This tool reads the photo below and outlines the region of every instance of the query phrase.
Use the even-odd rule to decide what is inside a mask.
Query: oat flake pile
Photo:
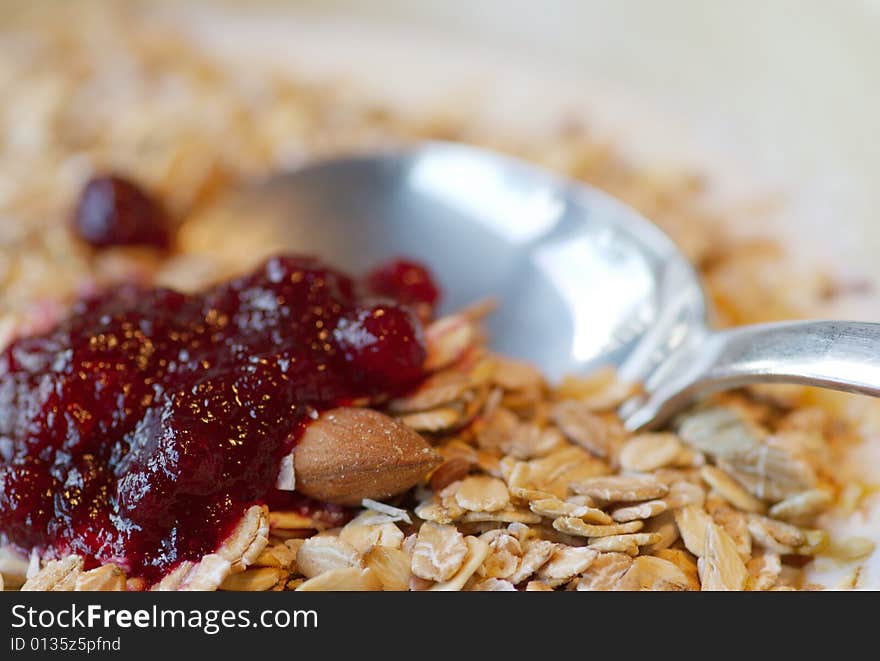
[[[681,416],[662,432],[628,435],[613,411],[636,388],[603,371],[550,386],[534,368],[491,353],[480,322],[491,309],[477,301],[472,307],[431,322],[425,330],[430,376],[416,391],[382,404],[379,411],[426,438],[443,459],[412,491],[383,502],[365,500],[344,526],[292,511],[250,507],[221,548],[196,562],[184,562],[153,587],[168,590],[809,590],[803,571],[818,556],[851,568],[847,587],[859,587],[859,567],[875,550],[867,539],[830,535],[819,522],[829,508],[857,511],[866,488],[834,473],[844,451],[861,440],[841,396],[795,388],[758,388],[718,396]],[[804,316],[833,290],[826,277],[789,268],[783,248],[770,242],[735,240],[724,228],[737,220],[707,212],[702,200],[704,182],[698,175],[642,168],[580,126],[567,122],[531,143],[493,134],[461,117],[406,117],[335,87],[302,83],[283,73],[229,69],[128,3],[16,4],[0,28],[0,341],[48,327],[75,296],[131,279],[190,291],[249,267],[269,238],[240,237],[249,250],[231,250],[205,211],[216,197],[244,177],[262,174],[317,156],[430,138],[470,141],[514,153],[603,188],[642,211],[676,239],[701,272],[722,325]],[[101,171],[124,172],[156,193],[182,225],[174,255],[129,247],[94,251],[70,238],[70,209],[86,179]],[[7,546],[0,549],[0,577],[7,590],[138,590],[145,583],[111,564],[85,571],[81,557],[29,557]]]

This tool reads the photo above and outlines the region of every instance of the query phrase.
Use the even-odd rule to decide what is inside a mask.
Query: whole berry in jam
[[[433,309],[441,295],[431,275],[423,265],[403,259],[396,259],[380,266],[373,270],[367,275],[366,282],[372,293],[410,304],[424,304]]]
[[[360,308],[351,315],[340,319],[333,333],[338,345],[342,351],[352,380],[377,391],[384,391],[398,383],[415,383],[421,375],[421,366],[425,355],[419,324],[410,311],[397,304],[381,302]]]
[[[83,189],[75,209],[73,224],[76,234],[95,248],[136,245],[168,248],[171,241],[171,226],[167,215],[161,205],[135,183],[120,176],[111,175],[95,177],[88,181]]]

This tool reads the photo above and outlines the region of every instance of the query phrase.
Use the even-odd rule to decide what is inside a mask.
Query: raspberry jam
[[[419,320],[400,300],[371,298],[355,280],[310,258],[276,257],[251,274],[218,285],[195,296],[164,289],[123,288],[77,303],[68,319],[46,334],[17,340],[0,354],[0,532],[17,547],[83,555],[91,563],[114,562],[153,582],[182,560],[198,558],[217,549],[247,506],[257,502],[303,511],[315,506],[299,495],[274,490],[280,461],[315,412],[357,400],[377,402],[411,388],[421,377],[425,352]],[[325,516],[340,516],[340,511],[323,507]]]

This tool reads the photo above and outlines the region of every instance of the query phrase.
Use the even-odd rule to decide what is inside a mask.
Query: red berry
[[[93,246],[98,247],[133,245],[153,246],[165,249],[169,247],[171,239],[171,231],[169,219],[162,206],[133,182],[118,176],[111,175],[92,178],[84,187],[76,208],[74,218],[74,228],[79,237]]]
[[[356,310],[353,316],[341,318],[333,333],[342,350],[354,379],[376,390],[392,390],[411,385],[422,375],[422,366],[426,357],[426,351],[419,332],[420,326],[412,314],[401,306],[390,303],[380,303]]]
[[[380,266],[369,273],[366,280],[371,292],[377,295],[388,297],[407,304],[426,304],[432,308],[439,299],[440,293],[429,271],[422,265],[415,262],[400,259],[396,259]]]

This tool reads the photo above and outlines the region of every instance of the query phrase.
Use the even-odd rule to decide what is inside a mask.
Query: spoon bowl
[[[672,241],[650,221],[612,197],[583,183],[570,181],[516,159],[462,144],[426,143],[410,149],[320,161],[246,187],[223,204],[229,212],[272,236],[272,249],[314,254],[336,265],[360,272],[390,257],[408,256],[427,264],[440,280],[445,310],[453,310],[488,296],[499,304],[488,323],[494,350],[535,363],[551,379],[611,365],[622,379],[645,383],[645,392],[620,409],[626,425],[633,429],[658,424],[703,393],[748,383],[772,381],[806,383],[877,395],[880,391],[880,362],[874,357],[880,344],[880,325],[849,322],[797,322],[749,327],[717,333],[709,331],[705,298],[696,272]]]

